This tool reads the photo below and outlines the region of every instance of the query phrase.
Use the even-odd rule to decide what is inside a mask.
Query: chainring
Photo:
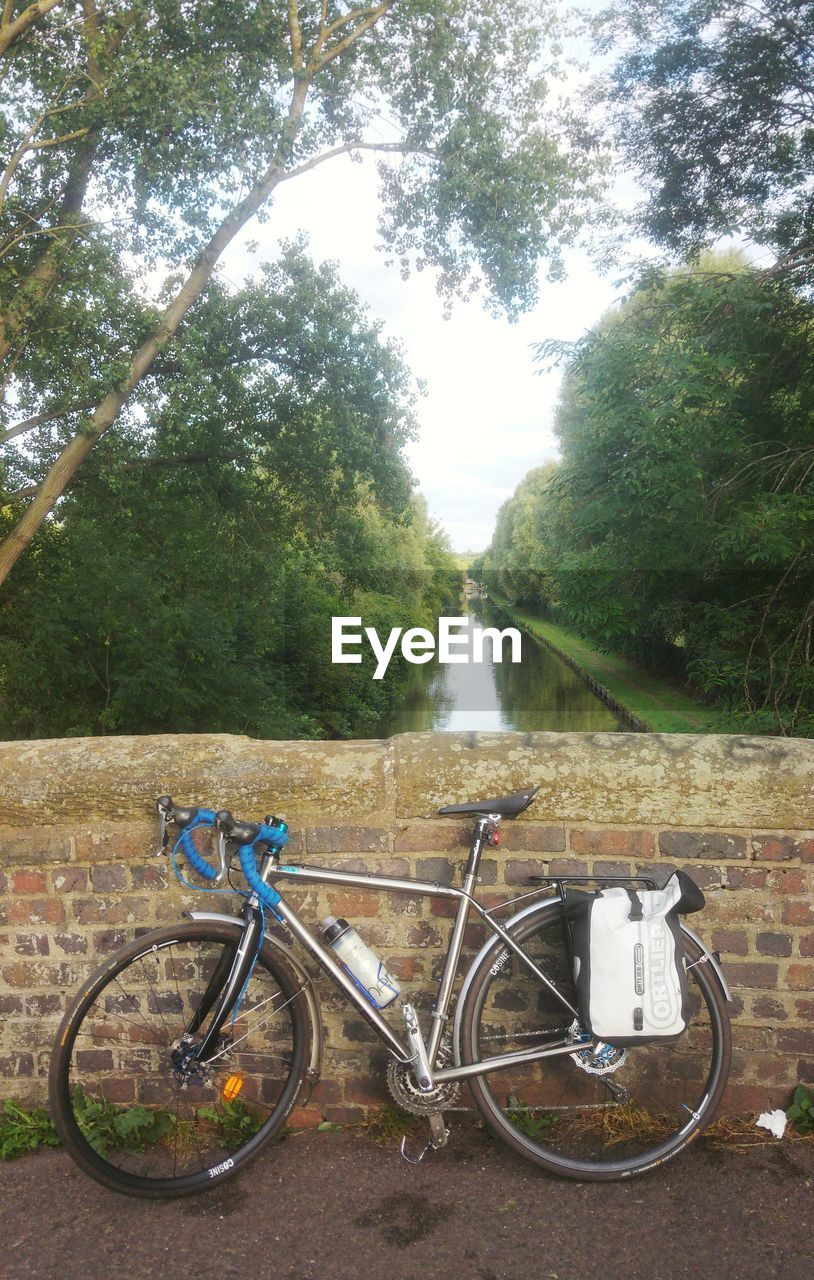
[[[437,1085],[430,1091],[423,1091],[419,1089],[413,1076],[410,1064],[391,1059],[388,1063],[386,1076],[388,1088],[396,1104],[408,1113],[420,1116],[424,1116],[436,1113],[450,1107],[458,1100],[460,1089],[458,1082],[452,1081]]]

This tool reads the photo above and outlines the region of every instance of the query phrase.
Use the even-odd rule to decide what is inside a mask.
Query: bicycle
[[[320,1077],[323,1026],[315,987],[301,960],[267,923],[268,917],[302,947],[370,1025],[390,1052],[386,1083],[399,1106],[430,1121],[430,1147],[443,1147],[448,1135],[443,1113],[455,1104],[464,1081],[489,1128],[522,1156],[557,1174],[581,1180],[625,1179],[657,1167],[683,1150],[715,1115],[727,1081],[731,1051],[727,985],[717,958],[681,923],[692,1017],[678,1044],[653,1043],[623,1050],[594,1040],[580,1025],[563,911],[564,884],[591,877],[532,877],[533,887],[495,907],[485,909],[474,896],[483,848],[499,844],[501,822],[527,809],[539,787],[496,799],[444,807],[439,814],[472,817],[474,830],[461,886],[279,861],[288,826],[272,816],[261,823],[239,822],[227,811],[187,808],[159,799],[163,849],[170,820],[181,830],[170,856],[177,875],[179,850],[214,889],[226,879],[245,897],[240,916],[192,910],[186,922],[157,929],[119,949],[86,982],[59,1026],[49,1086],[54,1123],[65,1147],[84,1171],[114,1190],[145,1197],[187,1195],[237,1174],[280,1131],[300,1094]],[[413,1003],[404,1000],[402,1036],[275,887],[286,880],[449,899],[458,903],[426,1038]],[[463,978],[451,1017],[452,999],[468,921],[473,911],[491,932]],[[191,833],[210,826],[217,832],[218,869],[203,857]],[[247,886],[233,883],[237,859]],[[494,917],[505,909],[513,912],[502,924]]]

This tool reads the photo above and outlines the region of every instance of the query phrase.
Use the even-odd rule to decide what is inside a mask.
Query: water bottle
[[[331,946],[346,971],[369,1000],[376,1008],[383,1009],[393,1002],[400,993],[399,986],[375,954],[363,941],[357,932],[345,919],[329,916],[321,923],[322,940]]]

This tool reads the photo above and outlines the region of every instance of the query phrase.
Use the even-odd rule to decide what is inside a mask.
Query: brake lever
[[[219,872],[214,882],[216,884],[220,883],[227,874],[227,839],[225,833],[217,828],[216,845],[220,867]]]
[[[156,806],[159,817],[159,841],[160,847],[153,852],[153,857],[166,856],[168,841],[168,821],[172,818],[173,804],[171,797],[163,796],[157,799]]]

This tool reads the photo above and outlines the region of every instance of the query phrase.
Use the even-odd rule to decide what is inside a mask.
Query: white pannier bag
[[[688,1019],[686,972],[678,915],[699,910],[705,905],[702,892],[687,874],[675,871],[662,890],[637,890],[625,887],[604,888],[591,893],[565,888],[565,910],[570,936],[578,1005],[584,1028],[599,1040],[615,1045],[630,1045],[651,1041],[675,1040],[686,1030]]]

